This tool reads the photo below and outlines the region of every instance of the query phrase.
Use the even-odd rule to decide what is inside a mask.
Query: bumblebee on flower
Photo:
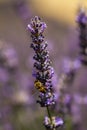
[[[44,87],[42,83],[38,80],[36,81],[35,81],[34,85],[36,89],[40,90],[39,91],[39,92],[46,93],[46,87]]]

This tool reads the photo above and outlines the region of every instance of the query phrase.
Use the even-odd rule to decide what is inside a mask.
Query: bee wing
[[[38,92],[36,91],[30,95],[32,96],[30,97],[34,97],[37,96]]]

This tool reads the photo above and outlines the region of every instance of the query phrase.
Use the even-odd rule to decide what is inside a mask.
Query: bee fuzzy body
[[[40,91],[38,92],[46,93],[46,87],[38,80],[37,79],[34,83],[35,88],[38,90]]]

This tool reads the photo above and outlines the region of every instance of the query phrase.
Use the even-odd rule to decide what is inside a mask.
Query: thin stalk
[[[47,112],[50,119],[52,125],[52,119],[50,111],[48,106],[45,108],[47,108]],[[54,130],[56,130],[56,128],[51,129]]]
[[[47,108],[47,112],[51,122],[52,124],[52,119],[50,111],[48,106],[45,108]]]

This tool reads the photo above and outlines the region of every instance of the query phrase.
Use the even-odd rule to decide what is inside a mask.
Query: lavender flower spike
[[[52,81],[51,80],[53,76],[54,72],[52,65],[51,67],[51,62],[49,58],[49,53],[46,48],[47,48],[48,45],[47,42],[43,43],[44,39],[43,33],[46,27],[47,27],[45,23],[40,21],[42,20],[37,16],[35,16],[31,21],[29,25],[28,23],[28,29],[30,30],[31,34],[32,41],[31,46],[31,48],[33,48],[35,52],[35,56],[34,54],[33,59],[35,60],[34,65],[34,71],[33,75],[36,79],[34,83],[35,88],[37,88],[38,89],[40,93],[39,94],[39,100],[36,101],[42,106],[40,107],[44,107],[55,104],[55,100],[54,102],[55,97],[53,93],[52,85]]]
[[[37,103],[39,103],[41,107],[46,107],[49,118],[48,116],[47,121],[44,122],[44,124],[46,128],[50,128],[52,130],[56,130],[56,129],[58,126],[64,124],[61,121],[63,120],[57,120],[57,118],[55,118],[51,117],[50,109],[49,107],[55,104],[55,96],[53,90],[52,79],[54,72],[52,65],[51,67],[51,62],[49,57],[49,53],[47,49],[48,44],[46,43],[48,42],[42,42],[44,41],[44,37],[43,35],[44,31],[46,28],[47,27],[45,23],[40,21],[42,20],[37,16],[35,16],[31,21],[29,25],[28,23],[28,29],[30,30],[31,34],[32,41],[31,46],[35,52],[35,56],[34,54],[33,59],[35,60],[34,64],[33,68],[34,66],[33,76],[35,77],[35,81],[34,84],[35,88],[39,91],[39,95],[38,98]]]
[[[77,22],[80,24],[85,25],[85,24],[87,21],[87,17],[84,9],[82,8],[81,8],[78,15],[76,19],[76,23]]]
[[[83,9],[81,8],[77,17],[77,21],[79,29],[79,44],[81,49],[80,54],[80,61],[85,65],[87,65],[87,18],[86,11],[85,10],[81,10]]]

